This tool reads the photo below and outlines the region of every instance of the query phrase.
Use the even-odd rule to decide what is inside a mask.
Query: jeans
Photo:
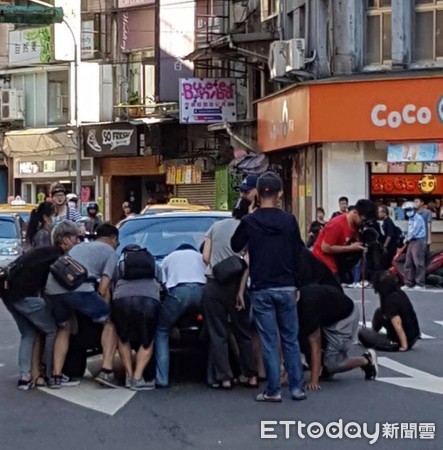
[[[427,247],[425,239],[418,239],[409,242],[406,255],[405,269],[405,280],[407,286],[414,286],[415,284],[419,286],[425,286],[426,280],[426,257]]]
[[[159,386],[167,386],[169,383],[169,335],[170,331],[183,314],[190,310],[195,309],[197,313],[201,311],[201,301],[203,288],[203,284],[193,283],[185,283],[177,286],[168,291],[164,302],[160,310],[158,326],[155,339],[156,373],[156,381]]]
[[[262,341],[264,363],[267,376],[267,383],[266,394],[272,396],[280,394],[281,390],[280,379],[280,337],[285,365],[287,371],[290,391],[304,388],[303,373],[300,350],[298,339],[298,319],[295,295],[294,291],[271,289],[267,289],[252,292],[252,304],[257,327]]]
[[[37,334],[41,332],[46,335],[43,358],[46,370],[46,375],[48,378],[52,376],[53,358],[55,339],[57,331],[57,327],[48,307],[43,299],[39,297],[27,297],[11,302],[4,303],[12,315],[19,329],[21,336],[18,358],[20,377],[28,379],[31,375],[31,365],[33,348]]]
[[[353,272],[353,279],[354,283],[357,283],[361,281],[362,279],[362,262],[360,259],[354,267]]]
[[[77,311],[89,317],[94,322],[101,323],[105,322],[109,317],[109,306],[103,298],[95,291],[87,292],[72,291],[62,294],[48,296],[48,300],[50,301],[52,308],[52,312],[58,325],[61,326],[65,325],[72,317],[72,310]]]

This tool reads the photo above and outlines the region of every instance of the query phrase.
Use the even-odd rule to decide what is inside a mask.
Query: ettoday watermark
[[[371,426],[367,423],[349,422],[345,423],[343,419],[338,420],[324,425],[319,422],[306,423],[299,420],[268,420],[260,422],[260,435],[261,439],[280,439],[278,438],[291,439],[295,438],[302,439],[318,439],[325,437],[332,439],[366,439],[372,445],[376,443],[380,438],[389,440],[392,439],[403,439],[407,440],[420,439],[435,439],[436,428],[435,423],[376,423]]]

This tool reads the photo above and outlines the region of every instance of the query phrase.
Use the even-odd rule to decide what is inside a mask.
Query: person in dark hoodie
[[[298,323],[296,303],[296,283],[297,265],[303,245],[298,224],[294,216],[281,210],[278,206],[282,193],[282,182],[279,176],[269,171],[258,178],[257,186],[260,208],[242,219],[231,240],[231,247],[234,252],[248,251],[250,263],[251,294],[253,310],[263,347],[263,356],[267,377],[267,389],[256,397],[257,402],[281,402],[280,363],[280,340],[282,347],[291,395],[294,400],[303,400],[307,398],[304,389],[302,362],[298,340]]]
[[[359,339],[361,343],[367,347],[372,347],[378,350],[385,351],[399,351],[403,352],[411,349],[420,337],[420,330],[418,320],[412,304],[406,293],[401,290],[394,276],[387,272],[381,272],[376,274],[373,285],[375,292],[379,294],[380,300],[380,307],[375,311],[372,322],[372,329],[364,328],[359,332]],[[379,333],[382,328],[386,328],[387,334]]]

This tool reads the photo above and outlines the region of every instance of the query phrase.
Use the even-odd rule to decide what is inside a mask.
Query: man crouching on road
[[[350,357],[348,353],[356,339],[359,320],[359,308],[344,292],[327,267],[304,248],[301,267],[299,274],[300,293],[297,305],[300,330],[299,338],[305,354],[310,362],[311,372],[311,377],[307,386],[308,390],[319,390],[320,375],[326,376],[358,368],[362,369],[367,380],[374,380],[378,374],[377,356],[375,350],[369,350],[359,357]]]
[[[102,369],[95,379],[98,383],[111,387],[117,387],[113,370],[113,362],[117,346],[117,335],[114,327],[109,321],[109,307],[111,280],[118,261],[116,250],[119,244],[118,239],[118,229],[110,224],[103,224],[97,228],[97,237],[95,241],[90,243],[81,243],[72,247],[68,252],[71,257],[86,268],[91,279],[100,280],[97,292],[92,281],[84,283],[74,290],[70,291],[60,285],[50,273],[46,287],[46,292],[53,307],[53,313],[59,328],[55,344],[54,355],[54,374],[49,384],[49,388],[58,389],[63,385],[62,369],[64,364],[69,346],[69,339],[71,332],[73,311],[77,311],[89,317],[95,322],[104,323],[102,335],[103,359]],[[57,245],[57,227],[53,233],[53,243]]]

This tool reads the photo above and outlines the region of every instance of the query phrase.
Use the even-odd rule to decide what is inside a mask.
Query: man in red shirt
[[[313,253],[320,261],[324,262],[335,275],[339,272],[336,257],[341,254],[361,252],[363,248],[362,242],[358,242],[358,232],[360,227],[364,221],[371,218],[375,213],[375,206],[373,202],[364,199],[358,201],[355,207],[351,207],[348,212],[337,217],[328,222],[321,232],[314,246]],[[356,241],[352,243],[349,242]]]

